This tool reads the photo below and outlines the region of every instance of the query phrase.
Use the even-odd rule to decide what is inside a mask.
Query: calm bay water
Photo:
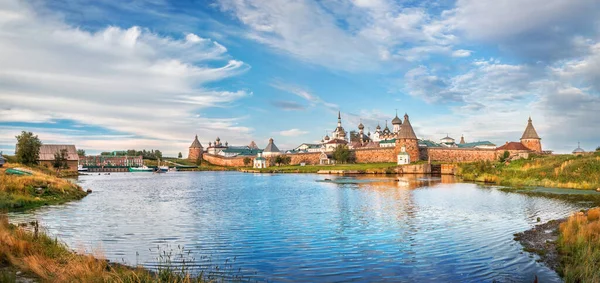
[[[543,282],[558,282],[559,277],[529,254],[513,239],[513,234],[532,228],[539,216],[543,222],[567,216],[581,207],[563,201],[503,192],[493,188],[473,184],[453,183],[452,178],[434,179],[407,177],[408,182],[397,182],[392,178],[362,177],[340,179],[334,176],[299,174],[246,174],[235,172],[179,172],[158,175],[139,173],[82,176],[79,180],[82,187],[95,191],[83,200],[59,206],[43,208],[30,213],[10,215],[15,221],[36,218],[54,235],[75,249],[100,250],[108,259],[152,266],[158,256],[156,249],[167,250],[181,246],[200,263],[205,263],[207,256],[212,264],[229,263],[245,277],[274,282],[370,282],[383,281],[406,282],[533,282],[534,274]],[[326,178],[339,179],[340,183],[316,182]]]

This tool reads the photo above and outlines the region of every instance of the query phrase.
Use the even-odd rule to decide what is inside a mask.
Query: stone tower
[[[188,160],[193,161],[195,161],[201,158],[203,153],[203,148],[198,139],[198,136],[196,135],[194,140],[190,147],[189,146]]]
[[[406,113],[404,116],[404,121],[399,132],[398,132],[396,140],[395,153],[397,155],[400,153],[402,148],[404,148],[406,153],[408,153],[410,157],[410,161],[413,162],[420,160],[420,156],[418,144],[418,139],[409,121],[409,117]]]
[[[542,152],[541,138],[538,135],[532,123],[532,121],[531,117],[529,117],[528,124],[520,140],[523,145],[533,151],[540,153]]]

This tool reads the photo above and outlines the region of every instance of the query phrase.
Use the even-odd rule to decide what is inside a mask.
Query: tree
[[[500,162],[503,163],[510,157],[510,152],[508,151],[504,151],[503,155],[501,156],[500,157]]]
[[[245,157],[243,160],[243,162],[245,166],[249,166],[250,165],[252,161],[249,157]]]
[[[155,158],[162,159],[162,154],[160,150],[153,150],[153,155],[154,153]]]
[[[289,165],[291,162],[291,157],[289,156],[282,156],[282,164],[287,165]]]
[[[596,151],[600,152],[600,146],[596,148]]]
[[[52,163],[53,167],[56,169],[57,173],[62,169],[66,169],[68,168],[67,159],[67,150],[65,149],[61,149],[61,150],[56,152],[54,155],[54,159]]]
[[[16,136],[17,142],[16,151],[16,155],[18,162],[27,165],[31,165],[36,163],[39,159],[39,153],[42,143],[39,139],[37,135],[34,136],[33,132],[28,132],[22,131],[21,135]]]
[[[280,166],[283,162],[283,156],[279,155],[275,157],[274,160],[274,162],[278,165],[276,166]]]
[[[81,149],[79,149],[78,148],[77,153],[79,156],[84,156],[86,155],[85,150]]]
[[[338,145],[332,154],[332,158],[338,163],[346,163],[350,160],[351,156],[351,153],[348,147],[344,145]]]
[[[182,158],[182,154],[183,153],[179,152],[178,157],[180,160]]]
[[[350,140],[352,142],[356,142],[360,141],[360,137],[359,133],[353,130],[349,132]]]

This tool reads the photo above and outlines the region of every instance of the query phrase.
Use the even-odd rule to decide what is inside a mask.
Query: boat
[[[10,175],[25,176],[29,176],[33,174],[33,172],[29,170],[20,168],[10,168],[5,170],[5,174]]]
[[[163,172],[167,172],[169,171],[169,167],[167,166],[160,166],[159,165],[158,170]]]
[[[78,165],[78,171],[81,172],[87,172],[88,170],[88,168],[84,168],[83,165]]]
[[[150,168],[144,165],[145,166],[139,167],[129,167],[129,172],[154,172],[154,169],[152,168]]]

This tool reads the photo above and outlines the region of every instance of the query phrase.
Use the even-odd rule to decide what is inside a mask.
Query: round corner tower
[[[531,150],[535,152],[541,153],[542,151],[541,139],[538,135],[532,123],[532,121],[531,117],[529,117],[528,124],[520,140],[523,145]]]
[[[188,160],[195,161],[201,158],[203,153],[203,148],[201,144],[198,139],[198,136],[196,135],[194,140],[190,147],[189,146]]]
[[[409,120],[409,117],[406,113],[404,116],[404,121],[397,135],[396,140],[396,144],[395,151],[396,155],[404,148],[405,152],[409,154],[410,158],[410,162],[414,162],[420,160],[420,156],[418,144],[418,139],[415,133]]]

